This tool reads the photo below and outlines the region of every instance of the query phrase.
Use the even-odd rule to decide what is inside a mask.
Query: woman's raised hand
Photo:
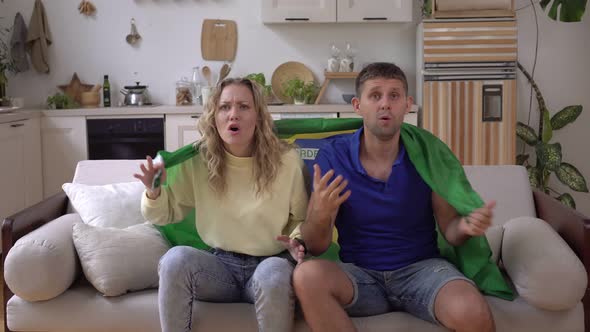
[[[152,199],[156,199],[160,194],[160,185],[154,186],[154,181],[156,177],[157,173],[161,172],[160,183],[164,182],[166,178],[166,171],[163,163],[155,163],[150,156],[146,156],[146,164],[141,164],[140,166],[141,174],[135,173],[133,176],[138,179],[143,183],[146,188],[148,198]]]

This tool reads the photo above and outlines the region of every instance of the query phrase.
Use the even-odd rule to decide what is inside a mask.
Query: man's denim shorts
[[[440,325],[435,316],[434,305],[437,294],[444,285],[453,280],[464,280],[472,284],[474,283],[465,277],[456,267],[446,260],[441,258],[433,258],[420,261],[394,271],[379,271],[364,269],[350,263],[343,263],[339,264],[352,282],[354,289],[353,301],[344,308],[350,316],[370,316],[395,311],[405,311],[422,319]]]

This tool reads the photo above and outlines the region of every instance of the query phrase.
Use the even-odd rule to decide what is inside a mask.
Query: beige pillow
[[[104,227],[96,227],[81,223],[74,223],[73,228],[73,241],[80,260],[83,271],[89,282],[99,291],[107,296],[117,296],[128,292],[157,287],[159,279],[157,269],[159,260],[169,248],[168,244],[153,225],[147,223],[136,225],[123,229]]]
[[[504,226],[504,234],[502,246],[502,259],[507,272],[514,284],[520,296],[524,298],[528,303],[538,308],[556,311],[569,309],[579,304],[585,293],[587,282],[587,277],[585,269],[582,263],[563,239],[543,220],[531,217],[520,217],[508,221]]]
[[[103,185],[89,185],[73,183],[66,183],[61,186],[68,197],[73,207],[80,215],[84,223],[94,226],[123,228],[145,222],[140,210],[141,204],[141,197],[145,188],[141,181]]]
[[[66,214],[44,225],[19,239],[8,253],[6,257],[4,269],[4,276],[6,283],[12,292],[19,297],[29,302],[40,301],[51,299],[61,294],[68,289],[79,274],[80,270],[72,240],[72,224],[82,222],[79,214]]]

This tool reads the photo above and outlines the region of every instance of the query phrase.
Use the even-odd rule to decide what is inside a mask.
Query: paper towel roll
[[[474,10],[512,10],[512,0],[436,0],[437,11],[451,11]]]

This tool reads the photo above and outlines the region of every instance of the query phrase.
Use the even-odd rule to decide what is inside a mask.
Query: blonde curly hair
[[[225,174],[227,170],[225,166],[225,151],[222,139],[217,129],[215,119],[218,111],[221,94],[226,87],[232,85],[244,85],[252,92],[254,107],[257,117],[253,140],[253,152],[252,156],[254,160],[253,173],[253,179],[255,179],[255,188],[257,195],[269,190],[282,164],[281,158],[284,153],[291,149],[292,145],[280,140],[273,130],[273,120],[269,112],[260,86],[251,80],[243,78],[227,78],[218,84],[206,105],[205,112],[198,124],[198,128],[202,136],[201,140],[197,143],[200,147],[201,155],[208,168],[209,174],[208,179],[210,187],[218,194],[222,195],[226,191]]]

